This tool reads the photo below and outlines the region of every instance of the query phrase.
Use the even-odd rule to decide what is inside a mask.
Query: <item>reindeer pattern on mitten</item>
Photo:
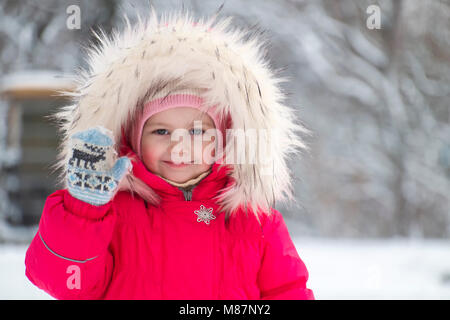
[[[73,149],[72,157],[69,160],[69,165],[74,166],[80,167],[80,163],[84,163],[84,169],[98,170],[95,165],[97,163],[103,160],[106,160],[105,156],[106,150],[102,147],[94,146],[84,143],[84,146],[88,151],[81,150],[76,148]]]

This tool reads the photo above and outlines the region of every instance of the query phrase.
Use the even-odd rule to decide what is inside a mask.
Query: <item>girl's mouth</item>
[[[176,164],[170,161],[163,161],[165,164],[172,168],[182,168],[186,167],[190,165],[190,163],[182,163]]]

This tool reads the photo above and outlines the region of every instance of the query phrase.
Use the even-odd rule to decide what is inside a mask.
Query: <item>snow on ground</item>
[[[293,237],[294,242],[301,257],[309,271],[310,278],[307,286],[313,290],[317,299],[450,299],[450,241],[434,240],[354,240],[299,238]],[[27,246],[21,245],[1,245],[0,250],[0,299],[53,299],[44,292],[34,287],[24,275],[24,259]]]
[[[308,239],[294,238],[294,242],[301,257],[307,266],[309,273],[308,287],[314,290],[316,299],[450,299],[450,241],[431,240],[362,240]]]
[[[17,299],[53,299],[53,298],[32,284],[25,275],[25,267],[24,263],[27,246],[25,245],[6,245],[4,244],[0,246],[0,299],[4,300]]]

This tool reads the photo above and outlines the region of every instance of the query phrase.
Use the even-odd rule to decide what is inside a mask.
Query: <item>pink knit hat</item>
[[[152,100],[145,103],[142,114],[133,122],[135,123],[131,125],[130,142],[134,151],[141,159],[141,140],[143,128],[148,119],[155,114],[176,107],[192,107],[204,111],[213,119],[216,129],[221,131],[222,135],[224,129],[219,117],[214,106],[207,108],[203,105],[203,98],[201,98],[202,89],[186,89],[169,91],[169,89],[161,90],[161,91],[154,95]]]

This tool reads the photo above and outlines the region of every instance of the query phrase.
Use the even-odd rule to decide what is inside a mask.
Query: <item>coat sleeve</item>
[[[274,213],[266,220],[263,226],[264,248],[260,269],[258,275],[258,283],[261,294],[261,299],[280,300],[313,300],[314,296],[312,291],[306,287],[308,276],[307,268],[299,256],[288,231],[287,227],[281,214],[276,210],[272,209]]]
[[[32,283],[55,298],[60,299],[100,299],[104,294],[112,276],[113,268],[113,256],[108,249],[112,236],[116,218],[112,201],[100,206],[94,206],[72,197],[68,191],[65,189],[56,191],[46,199],[38,230],[26,253],[25,262],[26,269],[25,274]]]

